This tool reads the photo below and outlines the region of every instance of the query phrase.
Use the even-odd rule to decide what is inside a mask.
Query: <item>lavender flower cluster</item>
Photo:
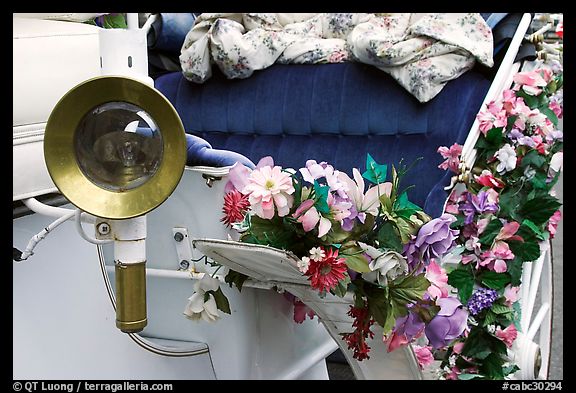
[[[468,301],[467,306],[468,309],[472,315],[476,315],[483,310],[491,307],[494,301],[498,298],[498,294],[496,290],[482,287],[480,287],[474,292]]]

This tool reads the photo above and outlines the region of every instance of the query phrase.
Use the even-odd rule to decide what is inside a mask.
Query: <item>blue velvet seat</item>
[[[469,72],[449,83],[437,97],[425,104],[419,102],[388,75],[372,67],[359,63],[341,63],[317,66],[303,65],[276,65],[242,80],[228,80],[218,72],[207,82],[201,85],[190,83],[178,73],[165,74],[156,80],[156,87],[172,102],[182,119],[186,132],[203,138],[215,148],[240,153],[256,163],[262,156],[271,155],[279,166],[297,168],[304,166],[307,159],[328,162],[338,169],[350,173],[354,166],[363,171],[367,152],[379,162],[397,165],[403,157],[406,165],[423,156],[405,178],[405,185],[416,184],[409,194],[413,202],[423,206],[430,191],[442,178],[446,172],[436,167],[443,161],[436,151],[439,146],[449,146],[456,142],[463,143],[478,111],[490,83],[486,76],[477,72]]]
[[[212,148],[238,153],[255,162],[264,156],[271,155],[277,164],[286,167],[299,168],[305,165],[306,160],[326,161],[338,169],[351,173],[353,166],[364,171],[366,156],[369,152],[377,162],[397,165],[402,158],[407,165],[422,157],[404,179],[404,186],[416,185],[409,193],[410,200],[421,206],[431,215],[440,215],[446,195],[442,187],[448,183],[451,174],[437,167],[443,160],[437,152],[438,147],[464,142],[489,87],[493,73],[478,66],[447,84],[438,96],[426,103],[420,103],[387,74],[367,64],[349,62],[336,64],[308,65],[275,65],[254,73],[250,78],[229,80],[214,67],[212,78],[200,85],[187,81],[180,72],[167,73],[156,78],[156,86],[173,104],[180,115],[187,133],[195,137],[190,142],[207,141]],[[230,166],[236,158],[223,156],[217,163]]]

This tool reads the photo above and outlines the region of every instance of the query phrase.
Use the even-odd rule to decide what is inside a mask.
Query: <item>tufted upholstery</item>
[[[463,143],[491,81],[480,73],[471,71],[449,83],[441,93],[429,103],[421,104],[386,74],[370,66],[359,63],[342,63],[317,66],[303,65],[275,65],[244,80],[229,80],[217,72],[208,83],[200,85],[186,81],[178,72],[162,76],[156,80],[156,86],[174,105],[181,117],[187,132],[205,139],[216,149],[230,150],[244,155],[256,163],[262,156],[271,155],[279,166],[297,168],[304,166],[307,159],[330,162],[336,168],[350,173],[354,166],[364,171],[366,154],[370,153],[378,162],[398,165],[401,158],[407,165],[419,157],[423,157],[409,173],[404,185],[416,184],[409,194],[412,201],[423,207],[430,191],[446,172],[437,168],[442,159],[436,151],[439,146],[449,146],[455,142]]]

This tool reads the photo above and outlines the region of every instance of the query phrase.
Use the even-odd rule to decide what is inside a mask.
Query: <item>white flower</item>
[[[552,173],[556,173],[561,171],[563,167],[563,152],[556,152],[551,158],[549,167]]]
[[[513,147],[509,144],[505,144],[502,148],[495,153],[495,157],[497,158],[499,162],[496,169],[498,173],[502,174],[513,170],[516,166],[517,157],[516,156],[516,152]]]
[[[302,272],[304,274],[307,272],[310,264],[310,258],[306,257],[302,257],[297,263],[297,266],[301,273]]]
[[[368,281],[376,282],[381,285],[387,285],[388,279],[392,280],[399,276],[408,273],[408,265],[405,257],[394,251],[390,251],[384,252],[362,242],[358,242],[359,246],[363,249],[366,254],[372,258],[372,260],[369,265],[371,272],[367,273],[363,273],[363,278]]]
[[[334,169],[334,167],[324,162],[318,163],[314,160],[307,160],[305,168],[300,168],[299,170],[303,177],[303,179],[313,185],[314,181],[323,177],[325,178],[330,190],[338,193],[343,198],[345,198],[347,189],[345,184],[340,181],[339,176],[340,172]]]
[[[319,247],[313,247],[309,252],[311,256],[311,259],[315,261],[320,261],[324,259],[325,257],[325,251]]]
[[[187,318],[196,321],[202,319],[208,322],[213,322],[220,318],[215,299],[212,293],[206,293],[209,291],[218,291],[220,282],[206,273],[202,278],[202,279],[196,282],[194,287],[195,293],[188,299],[189,301],[183,313]]]

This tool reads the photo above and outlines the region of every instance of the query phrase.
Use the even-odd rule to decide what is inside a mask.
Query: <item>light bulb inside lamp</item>
[[[80,168],[87,178],[99,187],[115,191],[123,191],[137,188],[149,180],[157,171],[162,160],[162,136],[154,121],[147,113],[136,106],[125,102],[111,102],[97,107],[85,115],[77,129],[75,137],[75,147],[76,157]]]

